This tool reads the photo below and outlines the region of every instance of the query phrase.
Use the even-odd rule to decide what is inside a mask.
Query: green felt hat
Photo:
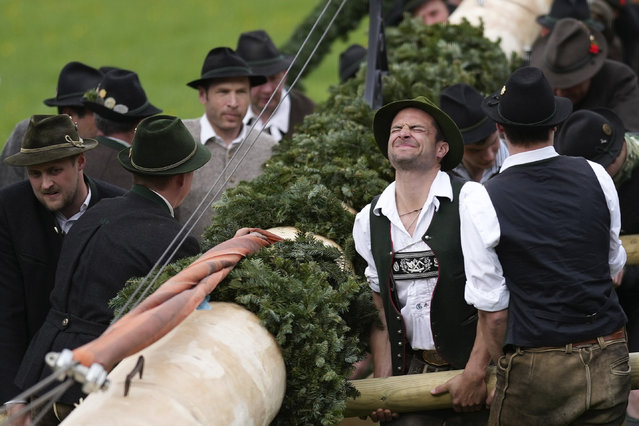
[[[77,127],[70,116],[66,114],[57,115],[32,115],[24,135],[20,151],[15,154],[4,159],[5,163],[12,166],[27,166],[45,163],[76,155],[94,148],[99,144],[96,140],[85,138],[80,138],[77,131]]]
[[[441,162],[441,171],[451,170],[459,164],[463,156],[464,150],[463,138],[455,122],[444,112],[433,103],[425,97],[421,96],[410,100],[402,100],[391,102],[380,108],[375,114],[373,122],[373,133],[380,150],[388,159],[388,142],[392,121],[399,111],[408,108],[416,108],[421,110],[432,116],[440,127],[444,136],[444,140],[449,144],[449,151],[444,157]]]
[[[156,115],[143,119],[137,126],[131,147],[125,149],[119,152],[119,161],[124,168],[136,174],[149,175],[176,175],[190,172],[204,166],[209,160],[211,155],[207,148],[195,140],[179,118],[167,115]]]

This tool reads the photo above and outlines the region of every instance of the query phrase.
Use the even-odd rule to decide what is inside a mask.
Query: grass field
[[[0,148],[4,143],[16,123],[33,114],[54,114],[57,110],[43,105],[42,100],[54,96],[59,71],[68,62],[77,60],[95,67],[110,65],[133,70],[137,72],[151,102],[166,113],[186,118],[199,116],[203,112],[194,90],[186,86],[187,82],[199,77],[204,58],[211,48],[221,46],[235,47],[239,33],[262,28],[270,34],[276,45],[283,45],[297,26],[317,4],[318,0],[275,0],[269,1],[247,0],[220,1],[182,0],[178,2],[166,0],[72,0],[61,2],[42,0],[0,0]],[[327,88],[337,82],[337,56],[351,41],[366,44],[367,29],[364,21],[350,36],[350,40],[337,42],[321,65],[303,81],[307,94],[319,103],[327,97]]]

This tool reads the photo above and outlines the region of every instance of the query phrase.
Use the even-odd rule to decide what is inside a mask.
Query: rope
[[[331,4],[333,0],[328,0],[326,4],[291,62],[279,84],[254,122],[247,131],[247,137],[242,142],[219,176],[188,219],[146,276],[142,280],[139,285],[121,309],[116,313],[113,322],[118,320],[133,302],[135,307],[143,300],[178,250],[212,202],[218,197],[232,175],[240,165],[274,115],[273,113],[264,126],[251,141],[247,142],[248,135],[252,135],[254,128],[274,98],[275,93],[279,92],[289,73],[308,41]],[[75,381],[70,378],[27,405],[20,412],[4,421],[0,426],[7,424],[15,418],[44,404],[54,403]],[[319,45],[324,39],[347,0],[342,0],[339,6],[295,79],[284,94],[285,99],[297,83],[316,51]],[[57,371],[25,391],[13,399],[27,400],[59,377],[62,371]],[[42,410],[32,423],[37,423],[48,410]],[[228,177],[219,184],[227,169],[232,169]],[[281,103],[275,107],[276,112]]]
[[[135,306],[141,302],[146,296],[177,251],[214,200],[219,196],[230,178],[240,165],[270,121],[281,104],[279,103],[261,130],[253,138],[252,133],[256,125],[272,101],[276,93],[280,90],[293,66],[333,0],[328,0],[314,24],[298,50],[275,90],[248,130],[247,135],[213,184],[187,220],[180,231],[162,254],[149,273],[145,276],[124,305],[115,315],[114,321],[118,321],[131,304]],[[347,0],[343,0],[324,30],[320,38],[295,79],[284,94],[284,98],[288,97],[290,92],[295,86],[315,53],[319,45],[324,39]],[[232,172],[218,185],[228,169]],[[252,141],[247,140],[251,135]]]

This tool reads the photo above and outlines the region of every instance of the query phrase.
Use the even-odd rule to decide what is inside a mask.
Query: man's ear
[[[448,142],[443,141],[439,141],[438,144],[436,152],[436,158],[441,161],[446,155],[449,151],[449,146]]]

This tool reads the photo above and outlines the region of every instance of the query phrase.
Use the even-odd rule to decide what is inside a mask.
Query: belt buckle
[[[438,367],[442,367],[450,364],[442,357],[438,354],[436,350],[422,350],[422,357],[423,361],[433,366]]]

